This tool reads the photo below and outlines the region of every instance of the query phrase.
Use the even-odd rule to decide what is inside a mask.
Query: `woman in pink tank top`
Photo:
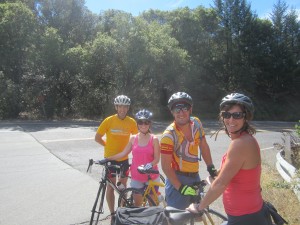
[[[260,180],[261,174],[261,162],[260,149],[256,139],[252,136],[257,131],[248,123],[253,119],[254,107],[250,98],[242,94],[236,93],[232,93],[223,98],[220,105],[220,112],[219,117],[224,126],[225,131],[231,140],[229,147],[223,157],[221,167],[216,178],[212,183],[208,191],[200,203],[196,205],[192,203],[187,210],[194,212],[203,210],[219,197],[223,194],[223,202],[225,210],[228,216],[228,225],[251,225],[255,224],[264,225],[269,225],[271,221],[266,209],[263,205],[263,200],[261,194]]]
[[[128,144],[122,152],[113,156],[106,158],[109,160],[115,160],[124,157],[132,152],[132,161],[130,170],[131,172],[131,187],[142,189],[146,187],[148,179],[146,174],[140,174],[137,169],[139,166],[144,165],[144,169],[152,169],[158,170],[157,164],[159,163],[160,155],[160,151],[158,138],[150,132],[151,121],[152,113],[144,108],[137,113],[136,113],[135,117],[137,121],[139,132],[138,134],[131,137]],[[137,206],[141,205],[142,197],[141,195],[134,195],[135,205]],[[159,174],[154,174],[150,177],[155,181],[159,182]]]

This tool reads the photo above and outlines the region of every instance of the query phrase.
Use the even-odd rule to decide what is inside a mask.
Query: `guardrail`
[[[296,168],[287,162],[282,156],[283,149],[281,151],[277,153],[276,157],[277,161],[276,162],[276,166],[277,170],[284,180],[289,183],[292,183],[294,186],[293,190],[297,197],[300,202],[300,178],[297,178],[296,175]]]

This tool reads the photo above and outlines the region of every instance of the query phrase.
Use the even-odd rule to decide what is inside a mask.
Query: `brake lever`
[[[93,164],[93,159],[89,159],[89,164],[86,172],[91,172],[91,169],[90,169]]]

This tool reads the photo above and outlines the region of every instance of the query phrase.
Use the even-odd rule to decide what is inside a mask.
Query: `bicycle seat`
[[[181,210],[173,207],[167,206],[164,211],[166,216],[167,217],[170,224],[175,225],[181,225],[187,223],[190,219],[195,218],[201,217],[203,215],[199,213],[199,214],[192,213],[186,210]]]
[[[144,174],[159,174],[159,171],[154,169],[147,169],[149,170],[145,169],[144,168],[143,166],[139,166],[137,169],[139,173]]]

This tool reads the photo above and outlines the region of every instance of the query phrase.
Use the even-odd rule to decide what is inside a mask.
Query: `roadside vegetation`
[[[173,92],[186,91],[193,97],[194,102],[193,113],[201,113],[203,119],[213,119],[221,98],[230,92],[241,92],[251,97],[255,104],[255,119],[260,120],[272,120],[297,121],[300,109],[299,101],[300,43],[300,23],[295,7],[289,5],[283,0],[278,0],[274,5],[268,18],[259,18],[251,6],[251,0],[217,0],[208,8],[201,6],[201,0],[195,9],[180,8],[170,11],[150,10],[142,12],[137,16],[118,10],[107,10],[94,14],[86,8],[84,0],[1,0],[0,4],[0,35],[1,39],[0,52],[0,119],[53,119],[104,118],[114,112],[112,102],[116,95],[123,94],[128,95],[132,100],[132,113],[146,106],[153,111],[156,119],[170,119],[166,102]]]
[[[274,168],[269,166],[270,165],[263,164],[262,171],[262,176],[261,181],[263,198],[268,201],[272,203],[277,209],[281,216],[286,219],[289,225],[300,225],[300,203],[292,189],[291,185],[283,180],[283,179]]]
[[[290,135],[291,157],[291,164],[295,167],[297,171],[295,177],[291,183],[284,181],[282,177],[278,173],[276,169],[267,164],[263,164],[262,175],[262,191],[264,199],[271,202],[275,206],[279,212],[287,221],[291,225],[300,225],[300,204],[299,200],[292,189],[298,188],[300,175],[300,124],[295,124],[295,132],[283,133],[282,144],[279,144],[279,147],[284,150],[285,148],[285,135]]]

